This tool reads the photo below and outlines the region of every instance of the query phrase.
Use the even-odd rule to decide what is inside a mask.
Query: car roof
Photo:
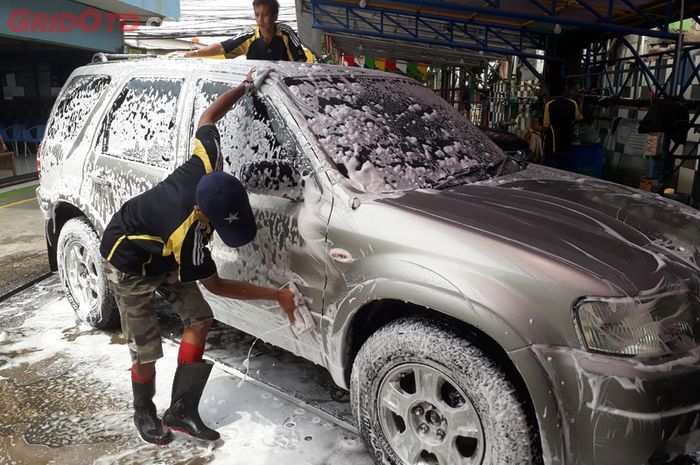
[[[370,76],[401,79],[409,79],[396,74],[367,69],[326,64],[320,64],[282,61],[210,59],[156,57],[94,63],[79,68],[78,73],[83,74],[96,74],[102,72],[118,74],[123,72],[160,70],[190,72],[194,68],[202,72],[245,74],[252,68],[260,70],[270,68],[283,78],[292,77],[299,77]]]

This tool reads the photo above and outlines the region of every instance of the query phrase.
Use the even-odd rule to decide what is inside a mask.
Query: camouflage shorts
[[[131,353],[132,363],[147,363],[155,361],[163,356],[159,324],[154,305],[154,295],[156,291],[168,301],[181,318],[185,327],[191,327],[213,318],[212,310],[203,297],[196,283],[179,283],[177,270],[155,276],[133,276],[122,272],[103,259],[103,265],[110,289],[116,301],[120,314],[122,330],[127,341]]]

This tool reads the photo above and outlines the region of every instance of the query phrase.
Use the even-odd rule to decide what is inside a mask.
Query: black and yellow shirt
[[[562,97],[556,97],[546,102],[544,110],[543,125],[548,129],[547,136],[545,140],[545,152],[560,152],[568,150],[571,146],[574,139],[574,124],[582,120],[583,118],[577,103],[573,100]]]
[[[220,136],[215,125],[207,125],[197,129],[194,153],[191,159],[178,168],[164,180],[149,190],[127,201],[113,216],[104,233],[100,249],[101,255],[122,272],[137,276],[151,276],[177,269],[180,282],[190,282],[208,278],[216,273],[216,266],[206,246],[213,231],[205,217],[194,209],[196,188],[200,180],[205,174],[221,169]]]
[[[235,37],[222,42],[221,45],[227,58],[234,58],[241,55],[245,55],[249,59],[265,60],[302,61],[306,61],[306,55],[297,34],[287,24],[277,24],[275,33],[270,43],[265,42],[260,31],[259,27],[255,26]]]

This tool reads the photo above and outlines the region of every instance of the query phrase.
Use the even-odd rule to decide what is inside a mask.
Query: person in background
[[[563,96],[565,89],[565,82],[563,77],[557,75],[552,78],[549,83],[550,94],[551,98],[546,102],[544,108],[543,123],[546,133],[544,150],[546,155],[551,156],[552,164],[556,167],[561,167],[574,140],[574,125],[583,119],[581,112],[577,103],[573,100]]]
[[[238,35],[220,43],[212,44],[204,48],[183,53],[178,51],[170,55],[190,57],[205,57],[225,54],[227,58],[233,58],[243,55],[248,59],[282,61],[295,61],[306,62],[307,58],[298,36],[287,24],[277,24],[279,5],[278,0],[253,0],[253,6],[257,25]]]
[[[535,163],[543,163],[545,158],[544,153],[544,137],[545,129],[542,123],[542,118],[537,118],[533,123],[531,128],[522,136],[528,143]]]

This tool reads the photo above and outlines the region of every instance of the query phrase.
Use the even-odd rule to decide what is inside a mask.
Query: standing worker
[[[298,36],[287,24],[277,24],[279,5],[278,0],[253,0],[253,6],[257,25],[239,35],[220,43],[212,44],[202,49],[190,51],[183,53],[175,51],[174,55],[183,55],[187,57],[206,57],[224,54],[228,58],[233,58],[243,55],[248,59],[281,61],[297,61],[306,62],[307,58]]]
[[[213,365],[203,359],[206,337],[213,320],[212,310],[201,294],[197,282],[201,282],[210,292],[229,298],[251,300],[276,300],[293,323],[294,295],[288,289],[276,290],[220,278],[210,252],[206,246],[214,230],[228,247],[240,247],[252,241],[256,234],[256,225],[244,186],[233,176],[220,171],[222,164],[219,133],[215,125],[247,90],[257,88],[268,74],[264,73],[253,83],[251,70],[243,84],[223,94],[206,109],[199,120],[193,157],[156,186],[126,202],[112,218],[104,233],[100,249],[109,285],[119,308],[122,328],[130,350],[132,362],[131,374],[135,413],[134,422],[141,438],[150,443],[166,444],[172,440],[171,428],[205,440],[216,440],[221,436],[202,422],[198,410],[199,402]],[[167,299],[183,320],[184,328],[178,356],[178,364],[173,383],[171,404],[160,421],[152,399],[155,393],[155,361],[163,356],[158,320],[153,304],[155,291]]]
[[[564,97],[565,86],[564,79],[557,75],[552,78],[549,85],[552,98],[546,102],[544,109],[543,125],[546,131],[544,153],[552,156],[551,160],[555,167],[562,169],[565,165],[565,161],[574,139],[574,124],[580,122],[583,118],[577,103],[573,100]]]

